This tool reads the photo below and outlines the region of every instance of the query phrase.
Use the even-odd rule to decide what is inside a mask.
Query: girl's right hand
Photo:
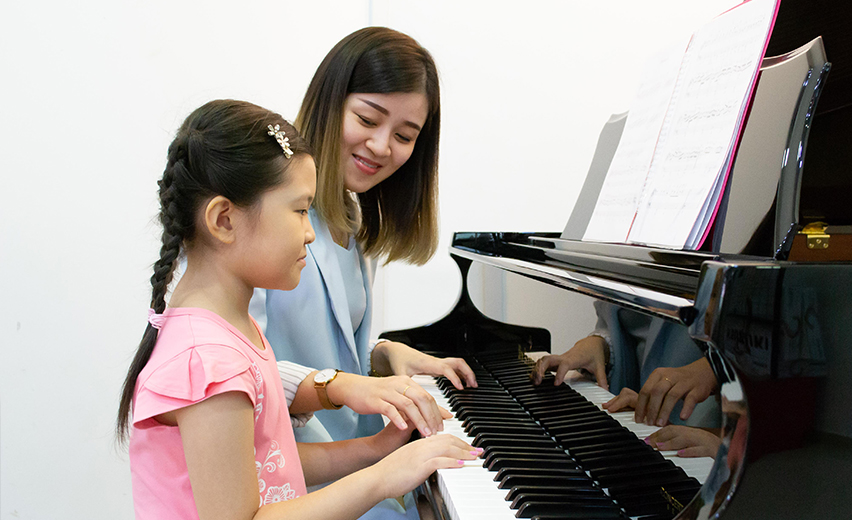
[[[408,376],[369,377],[341,372],[336,380],[328,386],[329,396],[333,402],[341,403],[359,414],[382,414],[401,430],[409,429],[409,423],[418,429],[423,436],[427,437],[443,430],[443,420],[452,417],[451,413],[439,406],[431,395]]]
[[[378,481],[383,488],[382,495],[386,498],[398,497],[412,490],[422,483],[435,471],[439,469],[463,467],[464,461],[473,460],[482,455],[482,449],[471,446],[454,435],[441,434],[408,443],[399,448],[370,468],[378,473]]]

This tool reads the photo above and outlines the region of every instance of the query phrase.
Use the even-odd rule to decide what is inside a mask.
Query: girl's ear
[[[208,231],[214,239],[226,244],[232,244],[235,240],[235,228],[233,220],[237,209],[235,205],[228,199],[222,196],[216,196],[207,203],[204,214],[204,222]]]

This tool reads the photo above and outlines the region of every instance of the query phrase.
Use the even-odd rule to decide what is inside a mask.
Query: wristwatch
[[[332,409],[336,410],[342,408],[342,405],[337,405],[331,402],[327,392],[327,385],[333,381],[341,370],[328,368],[319,371],[314,377],[314,387],[317,392],[319,400],[324,409]]]

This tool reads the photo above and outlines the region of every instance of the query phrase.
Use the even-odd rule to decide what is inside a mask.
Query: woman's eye
[[[408,137],[401,134],[397,134],[397,138],[403,143],[409,143],[413,141],[413,139]]]
[[[365,118],[364,116],[358,115],[358,116],[362,122],[364,124],[368,126],[373,126],[374,124],[374,122],[369,119]]]

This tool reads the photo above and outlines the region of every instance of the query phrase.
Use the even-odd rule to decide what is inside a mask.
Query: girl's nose
[[[307,228],[305,234],[305,244],[309,244],[315,241],[315,233],[309,221],[307,224]]]

